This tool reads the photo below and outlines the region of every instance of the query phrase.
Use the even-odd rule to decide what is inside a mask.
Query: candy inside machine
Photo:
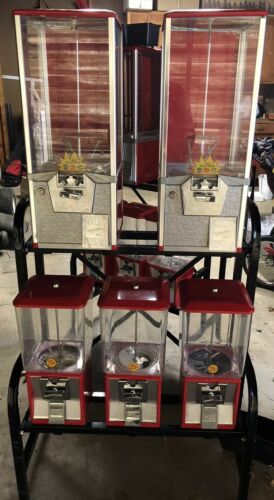
[[[122,92],[121,88],[122,54],[121,29],[114,12],[104,11],[35,10],[31,11],[16,11],[15,15],[25,136],[33,231],[33,243],[40,247],[75,248],[97,248],[106,249],[115,246],[121,217],[122,136]]]
[[[174,11],[166,14],[165,19],[162,76],[161,118],[160,189],[160,215],[159,246],[165,250],[200,251],[234,251],[242,246],[243,229],[253,142],[265,26],[265,19],[259,12],[239,11]]]

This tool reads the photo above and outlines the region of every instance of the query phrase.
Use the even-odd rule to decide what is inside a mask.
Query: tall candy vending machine
[[[121,29],[114,12],[99,10],[18,10],[14,12],[15,19],[21,90],[33,236],[33,246],[41,248],[57,248],[110,249],[116,247],[121,221],[122,161],[122,38]]]
[[[212,252],[235,252],[241,250],[249,179],[264,40],[266,12],[238,10],[198,10],[194,11],[171,11],[165,15],[163,51],[160,138],[160,185],[159,248],[169,251]]]

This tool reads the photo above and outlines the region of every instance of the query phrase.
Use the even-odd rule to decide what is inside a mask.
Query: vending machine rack
[[[24,373],[21,355],[19,355],[12,370],[8,390],[8,414],[12,448],[18,493],[18,499],[23,500],[29,500],[30,496],[27,472],[38,438],[40,434],[96,434],[142,436],[170,436],[218,438],[223,446],[235,450],[239,473],[238,500],[247,500],[258,418],[258,404],[256,375],[249,355],[247,355],[244,374],[241,385],[241,399],[245,379],[247,383],[248,399],[248,412],[239,411],[236,429],[230,430],[222,430],[190,429],[182,428],[179,423],[175,425],[162,425],[158,428],[140,427],[123,427],[107,426],[105,422],[89,422],[83,426],[66,425],[32,424],[29,418],[30,414],[28,408],[22,419],[20,415],[18,397],[20,390],[20,382],[24,377]],[[246,286],[252,301],[254,301],[256,286],[256,280],[260,250],[260,219],[258,210],[253,201],[248,200],[248,210],[252,220],[251,241],[249,245],[243,244],[243,249],[241,253],[200,253],[178,272],[171,276],[170,281],[176,280],[180,274],[185,272],[199,261],[203,261],[203,268],[199,270],[195,277],[210,278],[211,261],[212,257],[220,257],[219,279],[225,279],[227,259],[235,258],[233,274],[233,279],[240,281],[243,269],[243,263],[247,253],[249,254],[249,267],[247,277]],[[105,277],[104,273],[88,260],[86,253],[92,254],[91,250],[76,251],[75,249],[45,249],[33,248],[31,240],[24,241],[24,219],[26,210],[29,205],[29,200],[27,196],[18,203],[15,215],[14,229],[16,266],[19,290],[21,290],[28,278],[27,253],[34,252],[35,268],[38,275],[44,274],[44,254],[55,253],[71,253],[70,274],[77,274],[77,260],[83,262],[97,279],[97,294]],[[159,252],[156,246],[145,246],[127,245],[111,251],[104,251],[103,254],[138,254],[149,255],[156,254],[171,255],[175,252]],[[121,234],[124,239],[137,239],[156,240],[156,232],[140,232],[128,231]],[[180,395],[162,394],[162,405],[170,405],[179,404]],[[94,393],[91,397],[92,402],[104,402],[104,395]],[[179,347],[179,340],[168,330],[167,337]],[[24,446],[23,437],[25,432],[29,435]],[[171,313],[178,314],[178,309],[170,308]],[[96,344],[100,339],[99,335],[92,343]]]

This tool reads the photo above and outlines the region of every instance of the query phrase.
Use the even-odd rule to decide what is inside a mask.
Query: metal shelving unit
[[[83,426],[76,426],[32,424],[29,418],[29,409],[22,418],[19,410],[18,397],[20,389],[20,382],[24,375],[21,355],[16,361],[11,374],[8,392],[8,414],[12,447],[19,499],[24,500],[30,500],[30,495],[27,474],[28,467],[39,436],[41,434],[95,434],[143,436],[169,436],[219,438],[223,446],[235,449],[239,472],[239,479],[238,500],[246,500],[248,497],[249,481],[255,441],[258,415],[256,377],[250,358],[248,354],[241,386],[241,398],[245,379],[248,387],[248,412],[239,412],[237,425],[234,430],[218,430],[184,429],[177,425],[162,425],[158,428],[130,427],[108,427],[103,421],[95,422],[89,422]],[[247,252],[250,256],[246,286],[252,300],[254,300],[260,248],[260,218],[256,205],[249,199],[248,206],[252,221],[252,236],[251,245],[244,247],[242,253],[200,253],[186,266],[171,277],[169,281],[174,281],[177,277],[198,262],[203,260],[203,267],[196,276],[210,278],[211,258],[220,256],[219,279],[225,279],[227,259],[235,258],[233,279],[241,279],[244,260]],[[70,269],[72,275],[77,273],[77,259],[86,264],[98,279],[97,292],[105,275],[87,259],[86,254],[93,251],[79,251],[68,249],[61,251],[57,249],[33,249],[31,240],[24,242],[24,216],[30,200],[26,197],[19,202],[16,210],[14,231],[15,235],[15,255],[19,290],[22,289],[28,278],[27,253],[34,252],[36,274],[44,274],[44,253],[71,253]],[[110,252],[116,254],[153,254],[172,255],[172,252],[159,252],[155,246],[140,246],[128,245],[121,246],[115,251]],[[121,238],[155,240],[156,232],[137,232],[127,231],[121,233]],[[173,405],[179,403],[180,395],[172,396],[165,393],[162,397],[162,405]],[[104,403],[104,396],[93,394],[91,399],[93,403]],[[167,336],[178,346],[180,341],[169,331]],[[29,433],[25,446],[23,440],[23,433]],[[173,308],[170,313],[178,314],[177,310]],[[99,341],[101,337],[96,337],[94,344]],[[103,254],[111,253],[107,251]]]

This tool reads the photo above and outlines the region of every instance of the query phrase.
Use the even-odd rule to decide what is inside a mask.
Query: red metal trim
[[[117,15],[114,11],[101,9],[17,9],[13,11],[13,15],[16,16],[40,17],[63,18],[111,18],[115,18],[117,21],[121,29],[120,21]]]
[[[143,375],[139,376],[135,375],[109,375],[105,373],[104,381],[105,385],[105,404],[106,424],[109,426],[118,426],[122,427],[122,426],[126,427],[125,422],[123,421],[114,421],[110,420],[109,415],[109,410],[110,392],[109,385],[108,381],[112,379],[118,380],[122,379],[129,380],[150,380],[158,382],[157,403],[157,419],[155,423],[144,422],[139,427],[160,427],[161,405],[162,383],[162,377],[158,376],[147,376]]]
[[[33,424],[48,424],[48,419],[36,419],[34,416],[34,399],[32,385],[31,381],[31,377],[36,377],[38,378],[42,376],[51,379],[62,378],[79,379],[80,385],[79,389],[80,403],[80,420],[70,420],[66,419],[63,425],[85,425],[86,421],[86,402],[84,394],[85,389],[86,369],[78,375],[76,374],[69,375],[66,373],[57,372],[48,374],[44,372],[27,372],[26,375],[27,388],[28,392],[30,415],[30,419]]]
[[[114,379],[139,380],[145,380],[160,381],[162,377],[161,376],[153,375],[140,375],[134,374],[136,375],[122,374],[113,374],[105,373],[105,379]]]
[[[241,381],[242,380],[238,378],[240,377],[222,377],[213,375],[211,376],[202,377],[192,376],[187,376],[183,378],[188,382],[197,382],[213,384],[214,383],[237,383]]]
[[[39,247],[38,244],[39,243],[32,243],[32,248],[34,248],[34,249]]]
[[[269,14],[264,10],[258,11],[254,10],[224,9],[212,10],[214,9],[198,9],[196,10],[178,10],[170,11],[165,14],[164,19],[171,18],[199,18],[230,17],[265,17]]]

